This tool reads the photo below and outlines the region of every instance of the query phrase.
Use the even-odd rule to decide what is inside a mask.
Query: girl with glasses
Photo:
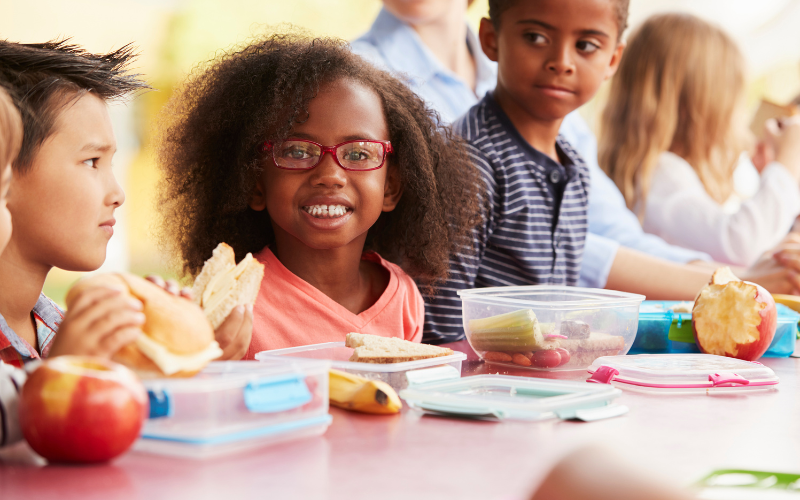
[[[330,39],[312,39],[289,34],[272,36],[219,57],[204,71],[191,77],[172,99],[166,110],[158,160],[166,175],[161,206],[165,239],[175,245],[186,273],[195,276],[221,240],[233,247],[239,259],[250,251],[265,265],[265,275],[254,309],[254,332],[247,359],[264,350],[343,340],[349,331],[421,341],[424,318],[423,301],[414,281],[429,289],[447,275],[449,253],[463,245],[478,216],[478,179],[460,143],[445,129],[439,127],[433,113],[404,84],[352,54],[344,42]]]

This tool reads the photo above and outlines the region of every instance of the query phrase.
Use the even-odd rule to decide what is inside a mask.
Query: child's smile
[[[389,141],[389,135],[381,101],[376,93],[360,84],[349,80],[340,80],[323,86],[308,106],[308,120],[295,124],[288,139],[275,147],[278,153],[270,149],[265,158],[264,170],[250,206],[257,210],[266,208],[271,220],[278,248],[290,243],[293,247],[299,243],[308,248],[319,250],[352,246],[362,249],[369,229],[378,219],[383,211],[391,211],[399,200],[386,196],[387,190],[394,180],[388,155],[381,167],[369,170],[347,170],[338,164],[351,165],[346,155],[334,158],[331,150],[320,155],[301,144],[286,146],[286,141],[312,141],[326,148],[352,141]],[[302,165],[311,158],[318,158],[318,163],[311,168],[293,170],[292,164]],[[274,154],[284,155],[288,165],[277,167]],[[358,159],[359,149],[350,149],[345,152]]]

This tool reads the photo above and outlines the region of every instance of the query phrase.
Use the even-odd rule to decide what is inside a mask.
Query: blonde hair
[[[637,211],[640,219],[644,219],[644,207],[654,170],[661,152],[670,151],[686,160],[695,170],[709,195],[720,204],[733,193],[732,174],[741,153],[749,147],[750,137],[743,122],[744,88],[744,60],[736,45],[723,31],[696,17],[684,14],[662,14],[651,17],[632,34],[616,75],[612,81],[609,99],[603,114],[599,148],[599,164],[620,189],[629,208]]]
[[[0,86],[0,173],[8,165],[14,161],[19,153],[22,144],[23,134],[23,127],[20,114],[7,91]]]

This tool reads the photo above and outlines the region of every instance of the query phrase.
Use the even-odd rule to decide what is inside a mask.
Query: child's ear
[[[267,202],[265,185],[263,179],[260,175],[256,180],[255,185],[252,192],[249,204],[250,208],[256,211],[262,211],[266,209]]]
[[[486,56],[492,61],[497,62],[498,60],[497,32],[492,21],[487,18],[482,18],[480,22],[479,33],[479,37],[482,49]]]
[[[605,79],[611,78],[615,73],[618,68],[620,61],[626,45],[625,42],[620,41],[618,44],[613,54],[608,68],[606,72]]]
[[[384,212],[389,212],[395,209],[402,195],[402,186],[397,169],[390,166],[387,173],[384,188],[384,194],[382,210]]]

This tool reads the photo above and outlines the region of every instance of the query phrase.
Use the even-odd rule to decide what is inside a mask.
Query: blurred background
[[[111,112],[119,148],[114,160],[117,176],[127,195],[126,203],[117,211],[118,223],[103,270],[127,270],[140,274],[158,273],[165,276],[178,277],[170,257],[161,250],[155,232],[158,215],[154,207],[159,174],[153,157],[151,140],[160,110],[173,91],[193,68],[234,45],[242,43],[277,25],[295,25],[317,34],[352,39],[366,31],[381,8],[380,0],[130,0],[0,0],[0,37],[13,41],[35,43],[66,36],[92,52],[106,52],[133,41],[142,53],[134,66],[156,90],[142,95],[128,103],[112,105]],[[800,91],[800,0],[631,0],[629,25],[633,27],[653,13],[671,10],[688,11],[720,25],[737,40],[749,63],[748,101],[753,111],[762,97],[783,104],[792,100]],[[76,273],[52,270],[45,286],[45,293],[61,304],[66,290],[80,276]],[[595,98],[579,110],[593,127],[604,104],[605,93],[602,89]],[[469,9],[470,22],[474,29],[487,11],[487,0],[476,0]]]

